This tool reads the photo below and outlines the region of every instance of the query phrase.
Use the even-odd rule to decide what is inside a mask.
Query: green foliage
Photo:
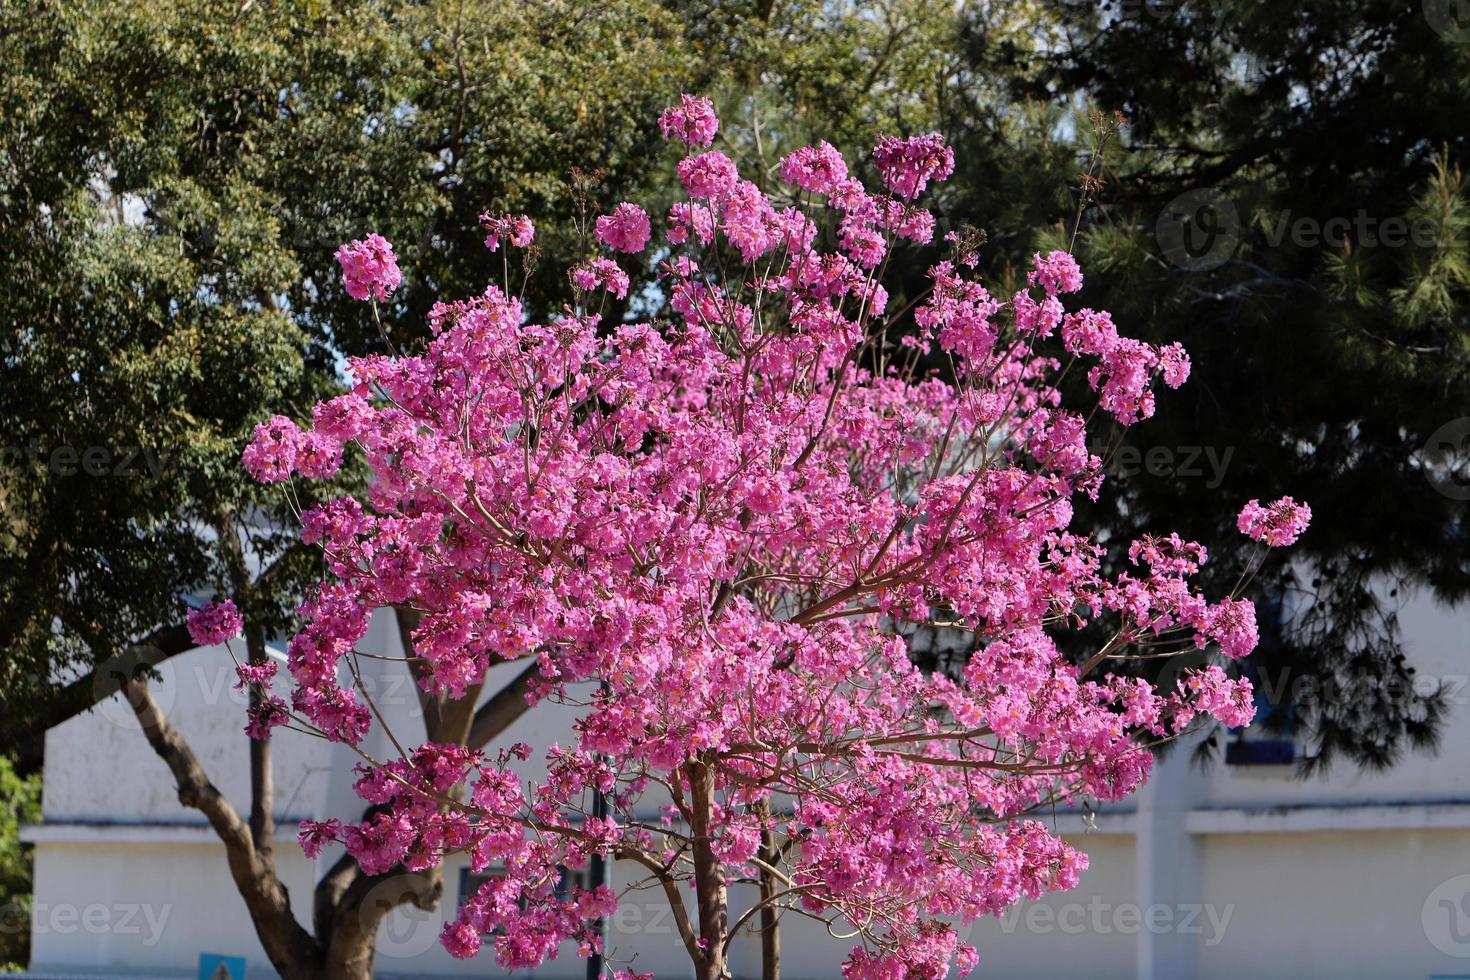
[[[1463,39],[1440,34],[1421,7],[1378,0],[1295,5],[1216,1],[1094,7],[1057,0],[1040,5],[1061,29],[1047,45],[1027,50],[980,30],[969,50],[975,64],[1005,73],[1011,101],[1086,102],[1123,111],[1129,122],[1104,171],[1108,184],[1084,215],[1078,255],[1091,276],[1083,299],[1156,340],[1182,340],[1195,358],[1195,377],[1161,404],[1158,418],[1129,435],[1139,449],[1205,447],[1234,453],[1220,486],[1207,490],[1200,476],[1174,471],[1112,480],[1098,506],[1080,516],[1103,528],[1172,527],[1219,548],[1231,546],[1233,508],[1247,498],[1292,493],[1313,505],[1314,525],[1292,554],[1297,563],[1256,584],[1262,610],[1289,608],[1297,617],[1289,624],[1265,622],[1266,645],[1256,662],[1262,679],[1288,695],[1271,719],[1307,738],[1313,769],[1343,758],[1372,768],[1390,764],[1404,748],[1434,746],[1445,706],[1432,684],[1419,684],[1401,649],[1396,613],[1400,587],[1426,588],[1447,601],[1470,595],[1466,502],[1425,473],[1426,456],[1447,438],[1463,480],[1470,446],[1455,426],[1470,406],[1470,239],[1460,165],[1470,151],[1460,109],[1470,84]],[[1160,238],[1160,220],[1183,194],[1207,191],[1229,202],[1240,222],[1215,264],[1185,269]]]
[[[18,775],[11,760],[0,754],[0,973],[23,970],[29,957],[29,931],[24,927],[29,921],[32,873],[30,850],[19,840],[19,831],[22,825],[39,821],[41,814],[41,778],[39,772],[24,776]]]
[[[566,177],[572,162],[599,161],[610,186],[633,187],[660,146],[647,121],[680,89],[685,63],[674,17],[646,0],[423,3],[215,2],[25,3],[0,1],[0,260],[8,285],[0,296],[0,416],[7,421],[0,472],[0,619],[0,711],[12,725],[45,707],[56,678],[74,676],[132,640],[178,622],[184,594],[237,589],[218,545],[218,527],[240,529],[266,581],[239,600],[253,622],[279,630],[311,568],[278,492],[250,484],[237,461],[252,426],[275,412],[299,417],[341,382],[342,356],[380,349],[368,316],[343,293],[332,251],[342,241],[376,230],[397,244],[408,277],[387,318],[409,343],[437,298],[477,291],[494,269],[475,222],[486,207],[533,211],[541,222],[542,272],[529,301],[541,302],[577,249]]]

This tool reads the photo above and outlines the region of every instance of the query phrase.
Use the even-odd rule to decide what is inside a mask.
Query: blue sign
[[[199,980],[244,980],[246,973],[246,958],[207,953],[201,953],[199,959]]]

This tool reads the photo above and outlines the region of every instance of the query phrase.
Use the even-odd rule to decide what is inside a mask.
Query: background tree
[[[272,864],[273,805],[269,740],[252,742],[250,812],[235,813],[145,692],[152,664],[194,646],[183,625],[181,596],[229,594],[244,613],[249,660],[263,662],[266,638],[283,632],[310,568],[276,496],[265,497],[239,471],[239,451],[252,426],[275,412],[299,413],[340,385],[339,362],[366,343],[361,317],[347,317],[332,251],[348,229],[377,228],[401,242],[417,270],[398,295],[398,310],[423,312],[441,290],[483,280],[488,260],[474,217],[484,208],[534,205],[547,217],[541,248],[553,259],[566,247],[555,219],[574,213],[565,177],[570,160],[593,161],[611,177],[630,184],[650,146],[624,116],[646,117],[676,88],[681,56],[672,18],[650,2],[361,4],[200,2],[3,4],[0,17],[0,256],[8,275],[0,310],[0,412],[8,423],[0,481],[0,641],[0,717],[6,746],[21,743],[121,688],[178,783],[181,802],[202,809],[225,843],[233,875],[274,965],[302,976],[368,975],[376,925],[394,903],[436,900],[435,877],[363,876],[354,861],[332,870],[314,894],[315,930],[300,930]],[[508,719],[493,706],[481,721],[444,719],[426,703],[426,724],[435,738],[487,738]],[[525,704],[514,684],[492,705]]]
[[[28,960],[31,877],[32,873],[30,849],[22,846],[19,839],[20,827],[40,819],[41,781],[39,774],[20,776],[9,758],[0,755],[0,971],[23,971]]]
[[[35,735],[114,689],[89,673],[111,655],[91,647],[82,629],[118,648],[147,639],[152,659],[188,647],[175,597],[209,587],[232,590],[228,554],[217,546],[220,522],[249,520],[256,568],[288,558],[242,608],[266,632],[280,632],[303,569],[289,564],[291,540],[266,533],[276,508],[239,479],[236,456],[250,426],[277,410],[302,409],[338,382],[339,359],[369,343],[360,317],[346,317],[332,250],[352,232],[368,226],[393,237],[417,270],[396,299],[407,323],[420,323],[434,295],[481,279],[490,262],[474,219],[484,208],[536,206],[547,217],[539,244],[549,259],[566,258],[573,197],[565,180],[571,160],[596,160],[609,177],[629,183],[650,146],[625,120],[655,110],[678,85],[674,20],[651,4],[623,3],[589,9],[577,4],[187,4],[15,4],[4,7],[0,243],[7,266],[0,409],[9,422],[0,490],[5,509],[0,549],[0,634],[7,646],[0,708],[8,741]],[[83,465],[82,455],[94,446],[107,456]],[[58,671],[77,682],[54,690]]]
[[[1436,681],[1418,683],[1400,648],[1395,616],[1400,587],[1426,588],[1445,601],[1462,599],[1470,588],[1470,550],[1465,536],[1470,390],[1470,240],[1461,167],[1468,145],[1459,117],[1467,86],[1467,33],[1434,6],[1380,2],[1291,5],[1215,2],[1104,7],[1057,2],[1040,5],[1059,29],[1050,43],[1028,50],[975,21],[965,49],[973,67],[1006,77],[1014,102],[1091,103],[1123,112],[1127,122],[1078,242],[1079,257],[1101,272],[1084,298],[1158,339],[1181,340],[1198,355],[1198,383],[1173,395],[1137,448],[1168,450],[1173,463],[1114,482],[1088,519],[1100,527],[1139,516],[1205,540],[1219,540],[1230,530],[1188,504],[1211,474],[1177,466],[1188,446],[1233,453],[1217,484],[1228,500],[1293,487],[1313,500],[1318,521],[1289,566],[1259,583],[1255,595],[1283,612],[1257,669],[1279,704],[1267,719],[1308,739],[1307,769],[1342,758],[1370,767],[1388,766],[1403,748],[1434,746],[1443,707]],[[990,174],[960,173],[957,186],[981,189]],[[992,127],[981,126],[969,138],[988,140]]]

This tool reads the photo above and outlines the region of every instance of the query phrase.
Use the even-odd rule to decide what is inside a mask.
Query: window
[[[1283,702],[1281,685],[1268,684],[1255,663],[1247,661],[1242,664],[1242,673],[1251,683],[1254,690],[1255,719],[1248,728],[1236,730],[1233,739],[1225,746],[1225,762],[1233,766],[1284,766],[1294,763],[1296,752],[1296,710],[1294,705]]]

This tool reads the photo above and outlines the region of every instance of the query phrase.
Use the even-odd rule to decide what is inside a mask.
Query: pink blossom
[[[1182,345],[1177,342],[1159,349],[1158,353],[1163,380],[1171,388],[1179,388],[1188,378],[1191,371],[1191,360]]]
[[[371,417],[371,409],[366,399],[355,392],[336,397],[317,404],[313,409],[313,423],[317,431],[341,443],[354,439]]]
[[[1243,727],[1250,724],[1255,714],[1252,684],[1246,679],[1230,679],[1219,666],[1210,665],[1202,669],[1190,672],[1184,679],[1183,688],[1193,696],[1194,708],[1201,713],[1212,715],[1228,727]]]
[[[277,662],[273,660],[267,660],[260,663],[243,663],[236,666],[237,680],[235,687],[238,690],[245,690],[251,685],[257,685],[263,687],[268,687],[278,668]]]
[[[721,228],[727,239],[741,254],[742,259],[748,263],[777,246],[784,236],[781,221],[770,203],[754,184],[742,181],[729,191],[721,209]]]
[[[708,245],[714,238],[714,220],[708,208],[701,205],[684,202],[677,202],[670,207],[667,217],[668,228],[667,237],[671,244],[681,244],[688,240],[691,232],[700,245]]]
[[[535,230],[533,222],[528,215],[494,214],[485,211],[479,217],[482,226],[488,233],[485,242],[485,247],[491,251],[498,251],[502,240],[508,240],[513,247],[526,248],[534,241]]]
[[[1033,285],[1041,285],[1049,295],[1059,293],[1072,293],[1081,289],[1083,282],[1082,274],[1073,256],[1063,251],[1053,251],[1043,258],[1038,252],[1033,257],[1033,269],[1028,274],[1028,284]]]
[[[276,695],[270,694],[248,708],[245,732],[252,739],[268,739],[273,729],[289,722],[289,714],[285,702]]]
[[[604,244],[619,251],[634,253],[642,250],[650,238],[650,222],[647,213],[635,204],[625,202],[618,205],[611,214],[597,217],[595,230],[597,239]]]
[[[1263,507],[1257,498],[1250,500],[1240,512],[1237,523],[1239,531],[1253,540],[1275,547],[1290,546],[1309,525],[1312,515],[1310,507],[1304,503],[1299,504],[1288,495]]]
[[[252,439],[242,454],[242,460],[246,468],[257,481],[269,483],[287,479],[294,469],[305,438],[294,422],[283,416],[278,415],[255,427]]]
[[[307,858],[314,861],[326,845],[340,839],[342,824],[340,820],[330,819],[325,821],[305,820],[301,821],[298,839]]]
[[[803,147],[786,156],[781,163],[781,179],[787,183],[802,189],[822,194],[829,194],[848,177],[847,166],[840,152],[824,140],[813,146]]]
[[[879,209],[879,220],[883,227],[892,230],[897,237],[925,244],[932,242],[934,230],[934,216],[930,211],[912,204],[890,199],[881,202]]]
[[[340,466],[342,455],[342,443],[318,431],[303,433],[298,440],[294,469],[303,476],[312,479],[327,479],[335,475]]]
[[[342,269],[345,289],[351,297],[358,300],[374,299],[385,302],[401,283],[401,275],[391,244],[378,234],[369,234],[366,238],[342,245],[337,250],[336,257]]]
[[[665,138],[677,140],[693,146],[710,146],[720,126],[712,101],[707,98],[682,94],[678,105],[667,108],[658,118],[658,124]]]
[[[1254,650],[1259,641],[1254,605],[1248,600],[1227,600],[1222,601],[1211,609],[1203,625],[1203,636],[1217,643],[1225,654],[1233,659],[1244,657]]]
[[[854,223],[844,225],[840,238],[842,249],[852,260],[862,267],[871,269],[877,266],[887,252],[887,244],[880,232],[873,228]]]
[[[612,259],[598,258],[574,268],[571,273],[572,282],[581,290],[590,291],[599,288],[605,289],[619,299],[626,297],[629,286],[629,277]]]
[[[477,954],[482,944],[482,940],[478,932],[467,921],[455,920],[445,924],[440,940],[454,958],[463,959],[471,958]]]
[[[873,152],[874,163],[890,191],[905,199],[912,200],[924,190],[930,180],[943,181],[952,174],[954,167],[953,151],[946,145],[942,136],[936,133],[905,139],[881,136]]]
[[[737,167],[727,156],[717,151],[711,151],[699,155],[682,159],[676,167],[679,179],[692,198],[704,200],[715,200],[721,198],[731,190],[739,179]]]
[[[233,601],[226,599],[195,609],[190,609],[187,615],[187,629],[192,640],[199,645],[215,645],[240,635],[243,629],[243,621]]]

